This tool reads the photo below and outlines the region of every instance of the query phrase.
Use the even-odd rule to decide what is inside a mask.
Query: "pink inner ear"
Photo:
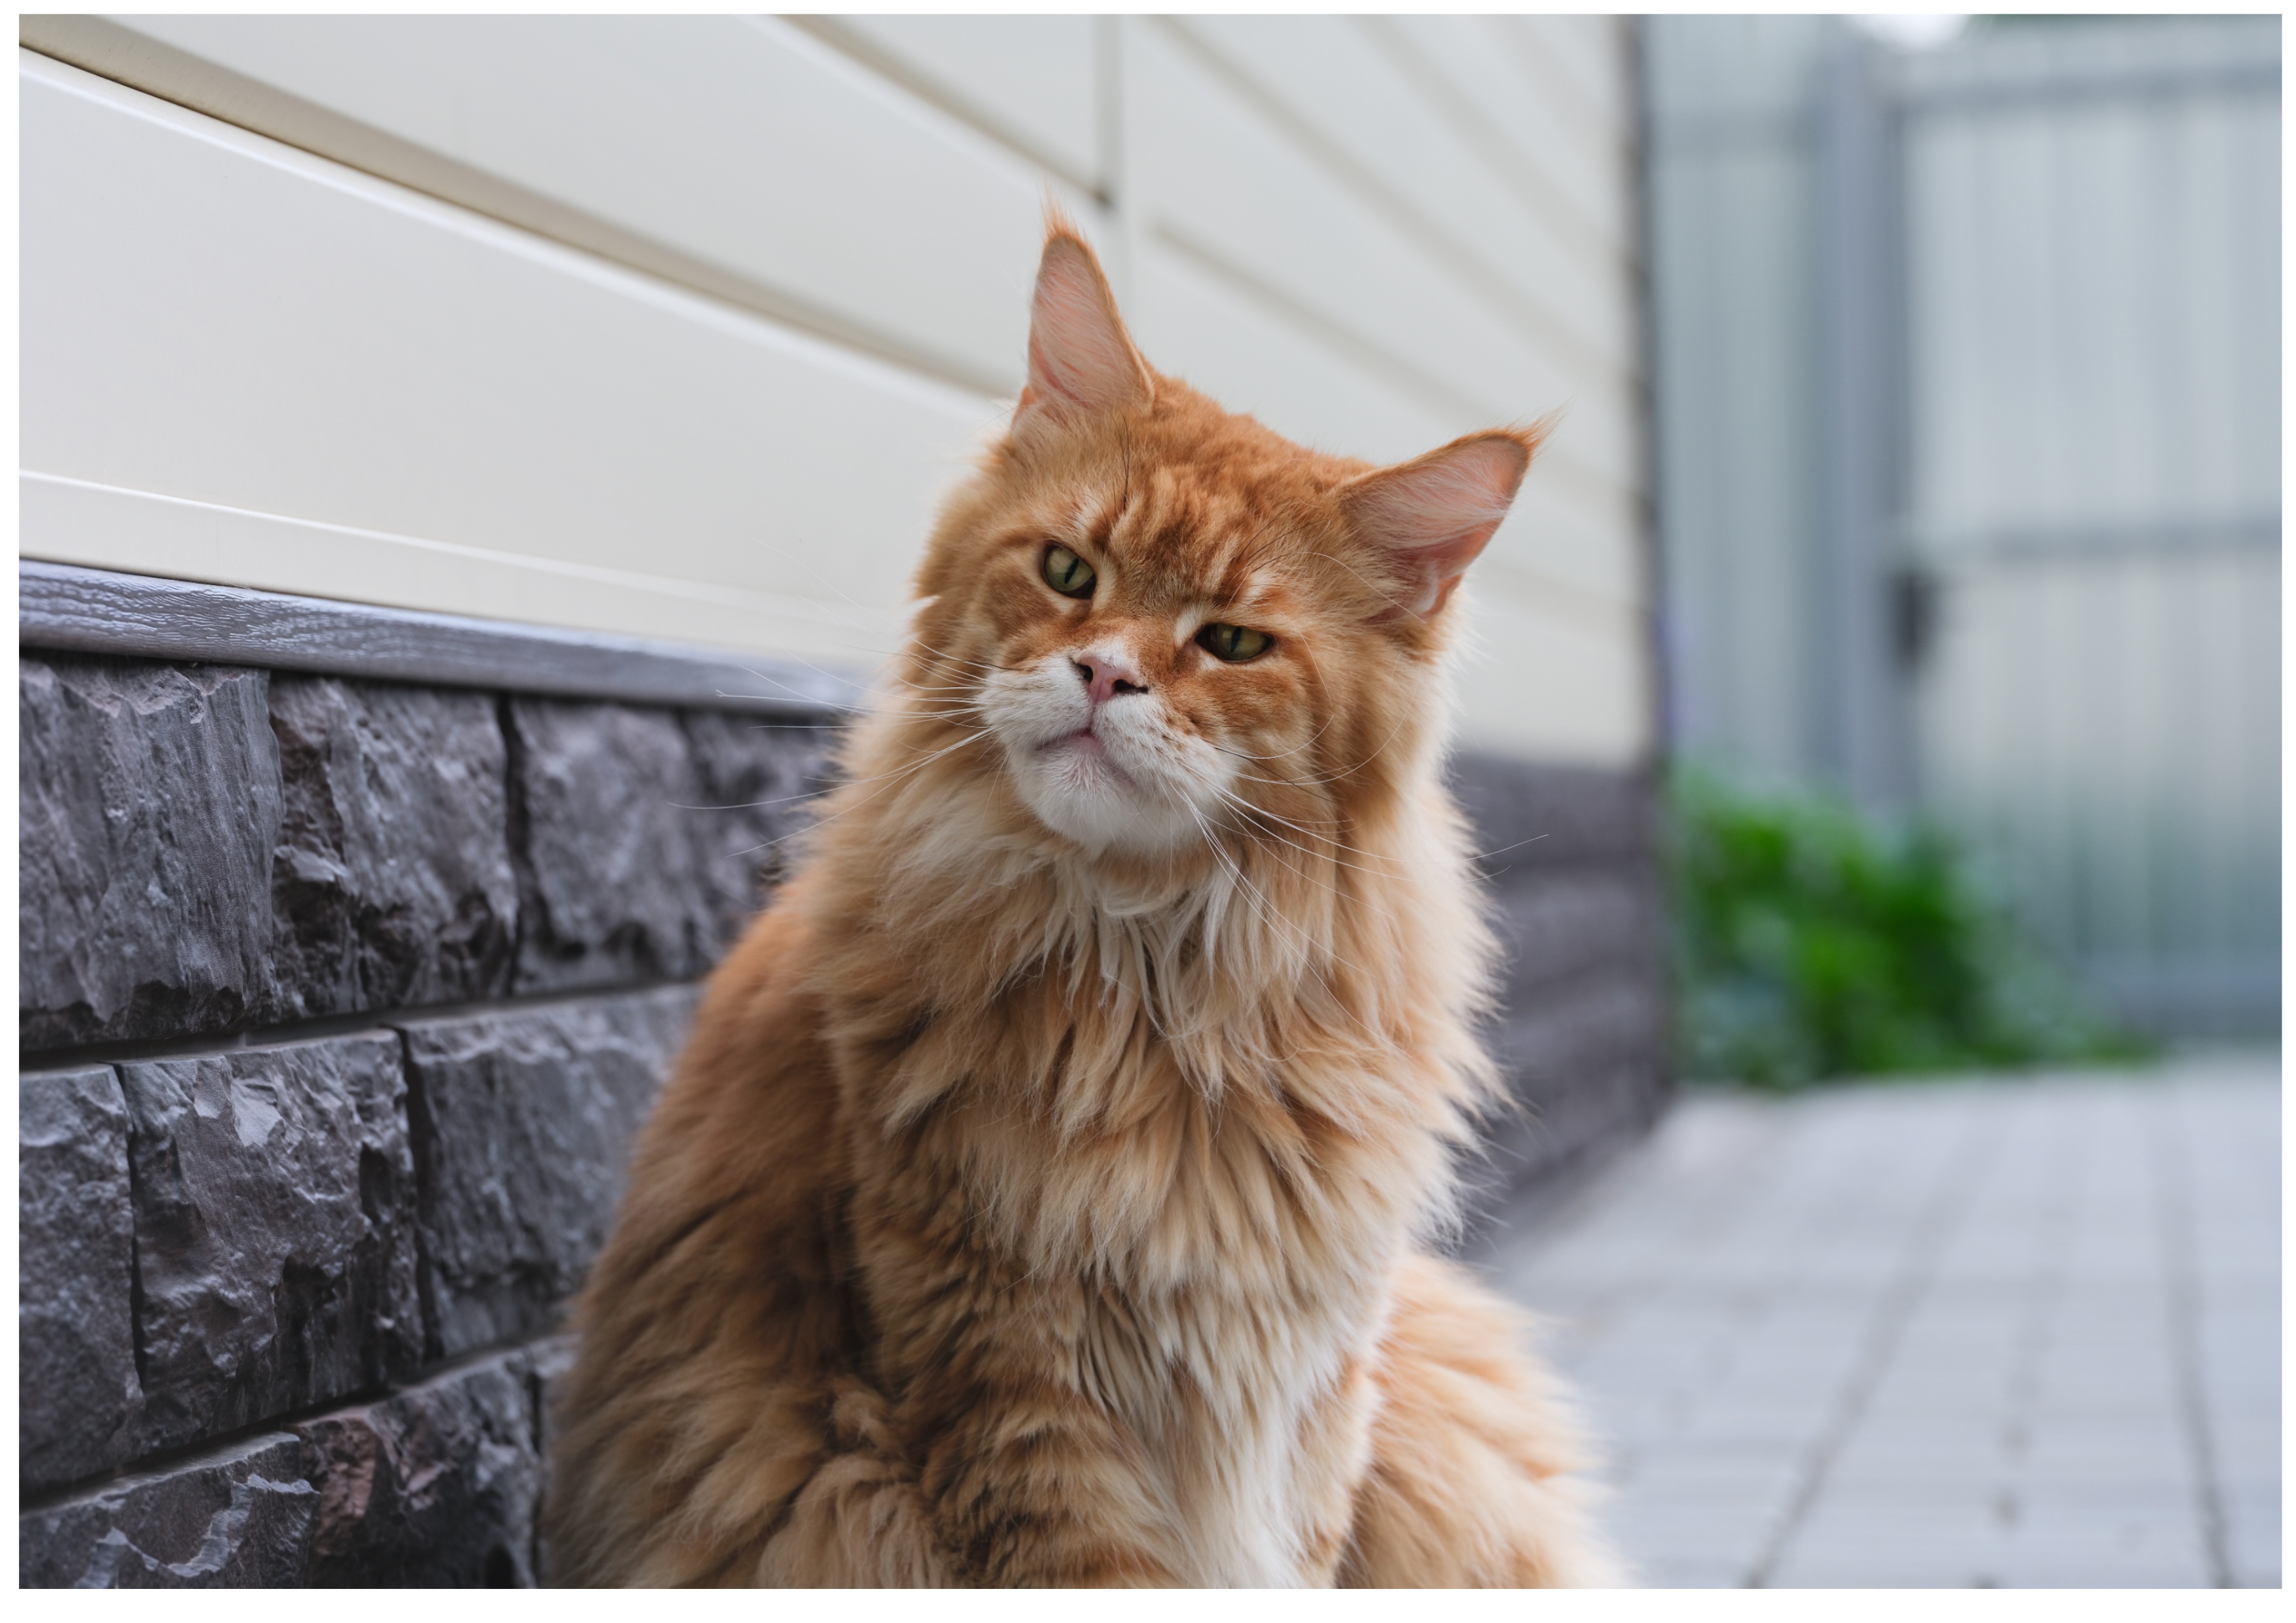
[[[1089,249],[1074,238],[1057,234],[1047,242],[1036,284],[1029,348],[1029,379],[1015,420],[1033,405],[1058,403],[1095,414],[1136,403],[1146,394],[1146,379],[1115,309],[1112,295]]]
[[[1413,590],[1398,610],[1423,617],[1437,611],[1506,515],[1530,457],[1530,444],[1513,434],[1491,434],[1457,442],[1406,464],[1365,477],[1346,492],[1347,505],[1364,539],[1387,552],[1407,573]]]

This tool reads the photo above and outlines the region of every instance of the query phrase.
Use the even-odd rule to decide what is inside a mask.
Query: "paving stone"
[[[294,1586],[303,1582],[308,1539],[320,1495],[303,1477],[302,1446],[292,1435],[272,1434],[241,1442],[200,1459],[109,1483],[100,1490],[20,1515],[20,1583],[26,1587],[160,1588]]]
[[[619,1201],[629,1145],[683,1040],[698,992],[679,987],[470,1017],[412,1022],[403,1028],[418,1103],[427,1304],[434,1358],[548,1328],[602,1244]]]
[[[318,1492],[309,1529],[307,1583],[315,1586],[532,1586],[535,1516],[542,1480],[529,1357],[521,1349],[448,1373],[381,1401],[299,1424],[305,1476]]]
[[[2183,1200],[2235,1176],[2276,1180],[2277,1068],[2266,1063],[2202,1107],[2174,1068],[2151,1077],[1826,1090],[1772,1106],[1695,1095],[1554,1234],[1498,1255],[1496,1268],[1534,1311],[1566,1303],[1579,1316],[1571,1357],[1599,1425],[1627,1443],[1611,1521],[1647,1583],[1712,1583],[1759,1508],[1780,1509],[1787,1459],[1813,1460],[1866,1350],[1886,1331],[1887,1361],[1767,1581],[1777,1586],[2177,1586],[2278,1579],[2278,1496],[2277,1282],[2268,1270],[2201,1270],[2211,1296],[2199,1332],[2227,1572],[2213,1574],[2169,1323],[2169,1258],[2161,1250],[2155,1176],[2184,1176]],[[2185,1168],[2144,1151],[2172,1103],[2207,1151]],[[1901,1323],[1888,1319],[1894,1282],[1929,1257],[1941,1270]],[[2259,1248],[2277,1221],[2276,1198],[2244,1207],[2247,1235],[2207,1243]]]
[[[1636,1586],[1657,1588],[1734,1588],[1742,1586],[1746,1562],[1742,1555],[1698,1556],[1651,1555],[1636,1553],[1626,1558],[1631,1582]]]
[[[20,1077],[20,1473],[24,1488],[34,1491],[102,1472],[130,1457],[133,1423],[140,1403],[132,1322],[135,1240],[127,1153],[128,1118],[118,1078],[108,1066],[46,1072],[29,1071]]]
[[[503,707],[511,746],[512,833],[521,886],[521,933],[516,980],[520,990],[541,990],[698,976],[714,963],[723,927],[719,906],[705,874],[693,807],[702,803],[685,732],[673,710],[515,697]]]
[[[421,1355],[414,1168],[398,1039],[388,1033],[365,1033],[298,1044],[232,1050],[203,1057],[124,1062],[118,1068],[131,1121],[129,1150],[135,1181],[145,1447],[179,1446],[412,1373]]]
[[[273,874],[281,1019],[483,998],[508,990],[517,930],[517,884],[508,845],[507,757],[491,694],[279,673],[271,677],[270,709],[283,773],[283,819]]]
[[[269,723],[265,671],[57,655],[20,659],[20,1044],[27,1048],[227,1031],[262,1020],[271,1005],[269,891],[282,810],[277,746]]]

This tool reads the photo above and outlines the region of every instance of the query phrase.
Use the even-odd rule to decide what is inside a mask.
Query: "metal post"
[[[1818,101],[1816,162],[1822,460],[1812,643],[1821,679],[1814,685],[1816,757],[1841,787],[1869,807],[1901,804],[1910,788],[1906,716],[1891,615],[1903,386],[1899,170],[1896,119],[1884,80],[1885,53],[1849,28],[1838,24],[1823,66]]]

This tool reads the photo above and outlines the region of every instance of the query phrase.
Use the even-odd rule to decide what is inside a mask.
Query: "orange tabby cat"
[[[1614,1578],[1570,1477],[1581,1453],[1554,1382],[1519,1350],[1516,1315],[1414,1244],[1449,1210],[1452,1155],[1496,1080],[1472,1033],[1493,950],[1472,889],[1463,824],[1438,783],[1451,589],[1506,512],[1537,437],[1494,430],[1388,470],[1302,450],[1146,365],[1130,342],[1091,250],[1056,221],[1038,271],[1026,386],[1008,432],[945,510],[919,577],[922,607],[881,710],[859,726],[805,864],[713,979],[690,1045],[636,1152],[627,1202],[579,1307],[580,1355],[560,1407],[548,1540],[565,1580],[623,1584],[1570,1585]]]

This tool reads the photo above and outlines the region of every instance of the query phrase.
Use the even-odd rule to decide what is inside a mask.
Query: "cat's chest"
[[[1329,1581],[1310,1569],[1313,1551],[1330,1545],[1329,1524],[1343,1521],[1367,1463],[1371,1394],[1361,1376],[1375,1338],[1375,1315],[1365,1293],[1334,1291],[1319,1299],[1250,1302],[1226,1292],[1149,1301],[1116,1299],[1103,1291],[1083,1316],[1074,1354],[1079,1395],[1111,1415],[1141,1447],[1128,1451],[1150,1501],[1162,1504],[1176,1533],[1171,1560],[1194,1586],[1285,1586]]]
[[[1303,1552],[1332,1545],[1316,1530],[1343,1514],[1360,1468],[1361,1369],[1369,1355],[1395,1238],[1382,1225],[1337,1220],[1362,1208],[1334,1186],[1340,1159],[1314,1160],[1282,1117],[1205,1099],[1144,1042],[1103,1087],[1116,1105],[1081,1129],[1067,1126],[1045,1095],[988,1088],[955,1092],[914,1131],[866,1146],[875,1174],[863,1180],[859,1217],[882,1370],[893,1386],[926,1404],[914,1421],[926,1434],[959,1421],[931,1408],[939,1371],[963,1365],[1030,1390],[1055,1392],[1105,1419],[1111,1452],[1170,1532],[1169,1562],[1201,1584],[1267,1586],[1316,1580]],[[1162,1090],[1126,1099],[1126,1085]]]

